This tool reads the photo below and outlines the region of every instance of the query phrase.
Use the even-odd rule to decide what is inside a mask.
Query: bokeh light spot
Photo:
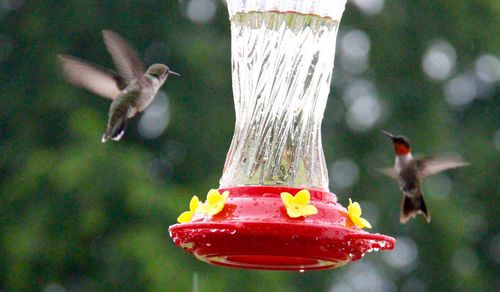
[[[373,15],[377,14],[381,12],[384,6],[384,0],[352,0],[352,1],[358,8],[362,12],[367,15]]]
[[[348,109],[346,117],[346,121],[348,126],[351,130],[358,131],[365,131],[373,127],[380,118],[382,117],[383,107],[378,97],[370,95],[366,95],[358,98]]]
[[[346,107],[350,106],[354,102],[360,97],[362,96],[377,95],[377,90],[375,85],[373,82],[363,79],[354,79],[347,85],[343,93],[342,97]]]
[[[173,167],[171,163],[171,162],[166,159],[162,158],[156,158],[151,161],[149,166],[150,174],[152,178],[158,181],[166,181],[170,180],[173,174]]]
[[[359,169],[356,163],[349,159],[341,159],[333,163],[330,167],[330,176],[332,179],[334,187],[343,188],[351,187],[358,181],[359,177]]]
[[[474,76],[470,74],[461,74],[445,83],[443,87],[445,98],[449,105],[456,107],[464,106],[468,104],[473,101],[477,94],[478,89],[475,80]]]
[[[355,291],[390,291],[396,291],[394,285],[387,277],[382,268],[374,263],[365,260],[365,261],[355,265],[350,266],[347,275],[348,282],[352,288],[353,287]]]
[[[353,30],[346,33],[341,37],[340,42],[340,64],[343,70],[350,72],[357,73],[361,73],[367,70],[369,66],[368,63],[371,44],[370,38],[366,32],[359,30]]]
[[[467,247],[462,247],[464,248],[457,249],[454,253],[451,260],[451,264],[452,268],[455,272],[461,276],[465,276],[469,275],[474,272],[477,268],[479,264],[479,260],[477,255],[474,250]]]
[[[456,64],[456,52],[453,46],[449,43],[443,40],[439,40],[430,45],[423,57],[422,64],[424,72],[431,78],[437,80],[444,80],[448,78],[453,70]]]
[[[370,129],[381,119],[385,110],[385,106],[379,98],[378,95],[376,86],[370,81],[362,79],[355,79],[348,84],[345,88],[342,97],[347,108],[345,119],[348,127],[353,131],[362,132]]]
[[[484,81],[489,83],[493,83],[499,81],[500,81],[500,59],[492,55],[486,54],[480,56],[475,63],[475,71],[479,78]]]
[[[414,268],[416,261],[418,257],[418,249],[417,245],[414,240],[409,237],[400,237],[396,239],[397,243],[395,249],[390,253],[386,253],[382,254],[384,261],[390,266],[395,268],[402,269],[410,270]]]
[[[147,139],[153,139],[158,137],[164,132],[168,125],[170,120],[170,110],[169,101],[167,96],[163,91],[159,91],[155,99],[141,117],[138,124],[138,128],[140,135]]]
[[[488,251],[491,258],[494,261],[498,264],[500,264],[500,233],[498,233],[492,238],[488,245]]]
[[[42,292],[66,292],[67,290],[64,286],[59,283],[52,283],[50,284],[49,284],[44,287],[43,286]]]
[[[468,214],[463,216],[463,224],[464,230],[468,239],[472,241],[476,241],[481,239],[483,234],[487,229],[487,223],[484,217],[480,214]]]
[[[200,24],[205,24],[211,21],[214,17],[217,9],[217,5],[215,1],[211,0],[190,0],[187,5],[186,12],[189,19],[194,22]]]
[[[494,135],[494,139],[493,137],[494,143],[496,150],[500,152],[500,129],[497,129]]]
[[[19,8],[23,6],[24,2],[24,0],[0,0],[0,9],[11,10],[19,9]]]
[[[354,290],[347,284],[342,282],[340,283],[333,284],[335,285],[331,287],[330,292],[354,292]]]

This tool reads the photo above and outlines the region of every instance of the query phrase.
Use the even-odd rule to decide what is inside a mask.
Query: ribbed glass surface
[[[235,13],[230,14],[232,41],[232,78],[236,117],[235,133],[227,158],[221,183],[221,187],[249,185],[282,185],[294,187],[328,190],[328,175],[321,143],[321,123],[329,92],[335,52],[335,44],[339,19],[289,11],[251,11],[236,12],[233,5],[237,2],[242,5],[246,3],[267,2],[265,1],[245,1],[228,1],[229,10]],[[331,1],[290,1],[294,3],[326,3]],[[289,1],[278,1],[284,3]]]

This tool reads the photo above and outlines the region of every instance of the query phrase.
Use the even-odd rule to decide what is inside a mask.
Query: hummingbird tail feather
[[[108,125],[108,126],[102,138],[102,143],[106,142],[110,139],[116,141],[118,141],[123,137],[127,123],[127,119],[128,118],[124,117],[120,119],[113,125]]]
[[[401,223],[404,224],[410,219],[414,217],[418,214],[422,214],[425,218],[428,224],[430,222],[431,218],[422,195],[421,194],[416,196],[413,195],[411,196],[404,194],[402,202],[400,220]]]

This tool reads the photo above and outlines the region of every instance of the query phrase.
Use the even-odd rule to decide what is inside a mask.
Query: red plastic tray
[[[395,243],[394,238],[385,235],[369,233],[354,226],[346,227],[346,219],[347,210],[338,203],[334,194],[316,190],[309,190],[311,197],[310,203],[318,208],[318,214],[306,217],[289,218],[280,196],[281,192],[288,192],[294,195],[301,189],[282,187],[252,186],[221,189],[220,192],[229,191],[230,195],[222,212],[210,218],[197,213],[190,223],[172,225],[169,229],[170,235],[176,244],[199,259],[211,264],[231,267],[273,270],[296,270],[300,271],[335,268],[361,258],[368,252],[380,250],[393,250]]]

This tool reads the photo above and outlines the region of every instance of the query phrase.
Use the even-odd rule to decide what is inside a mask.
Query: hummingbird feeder
[[[361,209],[358,203],[350,203],[348,210],[339,204],[335,195],[329,192],[327,170],[321,142],[321,123],[328,96],[334,61],[337,30],[347,0],[227,0],[231,26],[233,91],[236,114],[235,132],[227,157],[219,190],[210,190],[204,203],[194,196],[187,211],[178,218],[179,223],[169,227],[170,236],[176,244],[202,261],[217,265],[242,268],[274,270],[295,270],[300,271],[335,268],[359,259],[366,253],[375,250],[392,250],[396,241],[388,236],[365,232],[362,228],[371,226],[361,216]]]

